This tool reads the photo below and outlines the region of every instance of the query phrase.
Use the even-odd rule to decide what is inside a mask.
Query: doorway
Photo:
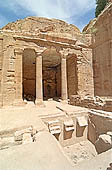
[[[59,99],[61,96],[61,60],[60,55],[56,50],[55,48],[50,48],[52,49],[47,49],[43,54],[43,74],[42,72],[43,76],[43,95],[44,99],[50,99],[48,98]]]
[[[23,55],[23,99],[28,101],[32,101],[35,102],[36,96],[36,55],[35,50],[31,49],[25,49]]]

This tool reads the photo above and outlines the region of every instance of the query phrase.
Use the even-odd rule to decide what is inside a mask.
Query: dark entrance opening
[[[55,48],[50,49],[46,50],[43,54],[43,95],[44,99],[48,99],[50,98],[57,99],[61,97],[61,70],[60,57],[59,53],[57,53]]]
[[[36,55],[34,50],[30,49],[25,49],[23,55],[23,98],[24,100],[31,101],[35,102],[36,94]]]
[[[69,55],[67,58],[67,85],[68,97],[69,99],[71,95],[77,95],[78,88],[78,84],[77,69],[77,57],[74,53],[74,55]]]

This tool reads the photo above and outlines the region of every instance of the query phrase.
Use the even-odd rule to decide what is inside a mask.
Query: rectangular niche
[[[52,120],[54,121],[49,121],[48,124],[48,128],[50,133],[55,136],[57,140],[59,140],[59,136],[61,132],[60,122],[57,120]]]
[[[74,129],[74,124],[72,119],[70,119],[65,121],[64,122],[64,127],[63,132],[64,140],[71,139],[72,137],[72,136]]]
[[[88,125],[88,121],[86,117],[84,116],[80,116],[82,117],[77,117],[76,120],[76,137],[80,137],[84,136],[84,132],[86,128]]]

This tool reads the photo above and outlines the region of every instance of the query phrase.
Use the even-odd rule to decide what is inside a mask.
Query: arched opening
[[[31,101],[35,102],[36,94],[36,55],[35,50],[31,49],[25,49],[23,55],[23,99],[28,100],[26,101]]]
[[[68,55],[67,58],[67,85],[68,91],[67,89],[68,93],[68,97],[69,99],[71,95],[77,95],[78,88],[78,84],[77,69],[77,56],[73,54],[74,55]]]
[[[61,97],[61,59],[60,55],[56,50],[55,48],[51,48],[46,50],[45,50],[43,54],[42,53],[43,61],[43,69],[42,67],[43,73],[43,95],[44,99],[52,98],[55,99],[59,99],[57,98]]]

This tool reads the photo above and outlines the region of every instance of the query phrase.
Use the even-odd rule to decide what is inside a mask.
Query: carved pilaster
[[[22,73],[23,75],[22,70],[22,61],[23,49],[17,48],[14,50],[15,58],[16,58],[15,65],[15,88],[16,86],[15,98],[14,105],[23,105],[24,104],[22,96],[23,95],[23,91],[22,78]]]
[[[43,101],[43,92],[42,77],[42,54],[41,56],[42,52],[47,48],[40,48],[36,50],[36,55],[37,53],[36,58],[36,99],[35,104],[38,105],[44,106]]]
[[[40,55],[36,57],[36,99],[35,103],[38,105],[42,104],[43,102],[43,92],[42,77],[42,56]]]
[[[67,85],[67,75],[66,64],[66,60],[68,53],[68,51],[62,50],[60,51],[59,51],[61,55],[61,97],[63,101],[67,103],[68,98]]]

